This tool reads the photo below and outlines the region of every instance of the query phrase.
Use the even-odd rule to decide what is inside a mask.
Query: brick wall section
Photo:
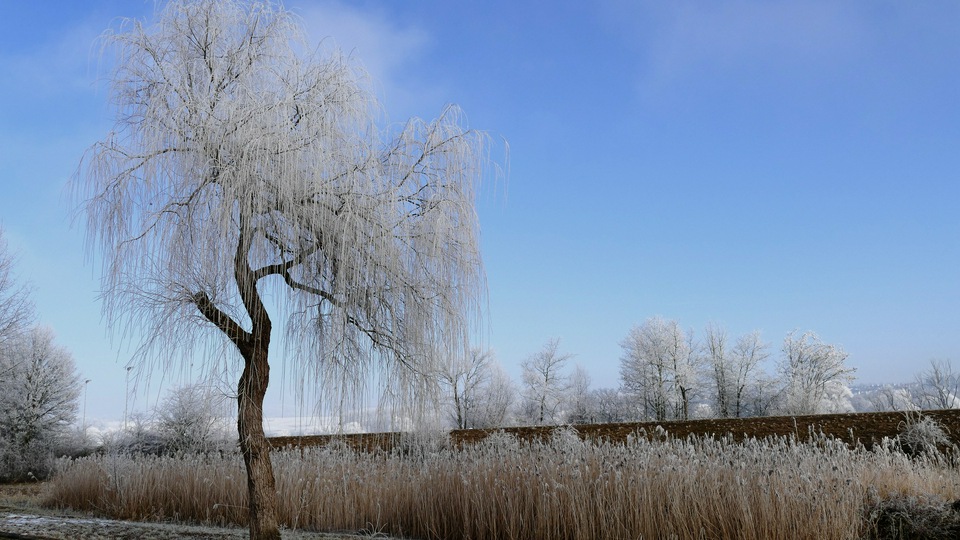
[[[583,425],[571,426],[582,438],[594,440],[624,441],[630,435],[645,433],[649,438],[658,437],[656,427],[661,426],[671,437],[684,438],[690,435],[707,435],[717,437],[729,435],[738,440],[751,437],[790,436],[806,439],[810,433],[821,433],[853,443],[861,442],[869,449],[884,438],[896,436],[905,421],[905,414],[900,412],[882,412],[821,415],[769,417],[737,419],[716,419],[681,421]],[[391,450],[415,438],[415,434],[392,433],[273,437],[269,439],[273,448],[323,446],[335,439],[362,451]],[[503,431],[524,440],[548,437],[556,426],[538,427],[513,427],[485,430],[456,430],[449,432],[450,440],[457,446],[478,442],[492,433]],[[960,445],[960,410],[933,410],[921,412],[942,424],[955,444]]]

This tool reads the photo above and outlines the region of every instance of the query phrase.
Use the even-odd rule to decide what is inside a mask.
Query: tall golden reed
[[[426,539],[612,539],[633,538],[850,539],[862,536],[867,502],[909,495],[948,501],[960,498],[960,476],[942,459],[910,459],[897,451],[850,449],[842,442],[825,438],[806,444],[782,438],[741,442],[705,438],[652,441],[637,436],[626,443],[584,442],[573,431],[560,430],[548,441],[523,442],[503,433],[459,450],[444,444],[408,447],[405,452],[360,454],[342,445],[277,452],[275,462],[281,521],[289,528],[335,531],[375,531]],[[245,519],[245,477],[240,458],[231,456],[140,457],[106,456],[83,458],[67,463],[52,484],[51,503],[128,519],[170,519],[217,524],[243,524]]]

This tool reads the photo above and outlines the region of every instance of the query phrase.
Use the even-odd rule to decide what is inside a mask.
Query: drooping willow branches
[[[437,359],[463,354],[472,324],[478,321],[485,287],[473,197],[489,162],[484,133],[464,129],[462,114],[450,106],[432,123],[414,119],[392,132],[377,126],[378,104],[361,70],[336,51],[309,52],[296,19],[272,3],[179,0],[169,3],[152,27],[130,22],[105,37],[117,53],[112,92],[117,113],[114,131],[88,151],[77,182],[86,215],[89,246],[102,257],[105,315],[125,335],[143,338],[140,352],[147,358],[176,359],[204,343],[228,351],[223,339],[234,343],[266,316],[282,322],[281,338],[290,364],[310,381],[327,384],[335,399],[353,396],[372,372],[390,372],[383,380],[405,383],[432,372]]]

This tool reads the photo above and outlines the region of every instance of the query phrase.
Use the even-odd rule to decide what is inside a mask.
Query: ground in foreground
[[[248,530],[241,528],[225,528],[166,523],[151,523],[111,520],[71,511],[49,509],[42,506],[45,484],[41,483],[0,485],[0,538],[59,540],[91,539],[114,540],[170,540],[177,539],[240,540],[248,537]],[[346,534],[316,533],[300,531],[283,531],[283,538],[294,540],[344,540],[364,538],[358,535]]]

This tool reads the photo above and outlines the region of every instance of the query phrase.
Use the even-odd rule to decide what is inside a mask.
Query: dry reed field
[[[275,452],[274,457],[281,518],[286,528],[377,533],[425,539],[606,539],[639,538],[846,539],[872,537],[918,536],[916,526],[905,533],[904,516],[917,509],[939,509],[930,531],[950,530],[951,502],[960,498],[960,476],[941,454],[910,458],[890,445],[867,450],[824,436],[803,442],[787,437],[742,440],[705,438],[672,439],[662,435],[629,437],[625,442],[583,441],[573,430],[558,430],[544,440],[521,440],[509,434],[495,434],[474,445],[459,448],[444,437],[426,438],[390,452],[358,452],[341,443]],[[53,483],[50,503],[127,519],[180,520],[212,524],[242,524],[245,520],[246,477],[239,456],[129,457],[108,455],[84,458],[67,463]]]

